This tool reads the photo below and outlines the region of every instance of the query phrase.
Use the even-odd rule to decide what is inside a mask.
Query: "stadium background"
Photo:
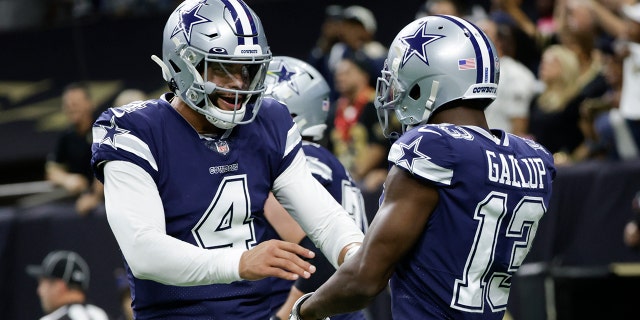
[[[138,88],[155,98],[166,90],[159,69],[149,58],[152,54],[161,55],[162,32],[168,14],[92,18],[56,26],[0,31],[0,59],[3,63],[0,72],[0,186],[43,180],[45,158],[65,124],[60,108],[60,93],[65,85],[74,81],[87,81],[101,109],[109,107],[118,93],[124,88]],[[510,305],[515,319],[534,319],[629,318],[635,306],[633,296],[639,283],[635,266],[627,263],[640,262],[640,255],[622,244],[622,228],[630,215],[630,200],[640,187],[640,163],[631,162],[622,164],[591,163],[560,169],[549,213],[542,221],[534,247],[512,291]],[[25,264],[38,263],[47,252],[54,249],[72,249],[81,253],[92,267],[90,299],[113,315],[118,313],[118,300],[113,270],[121,265],[119,253],[104,216],[77,217],[67,204],[49,204],[44,207],[21,207],[18,195],[0,193],[0,319],[35,319],[41,314],[36,292],[36,282],[24,273]],[[274,54],[305,58],[316,40],[324,14],[325,1],[266,0],[247,0],[261,18]],[[376,39],[387,46],[399,30],[413,18],[422,1],[415,0],[396,2],[373,0],[340,2],[344,5],[357,4],[367,6],[375,13],[378,24]],[[376,195],[367,195],[369,210],[375,209]]]

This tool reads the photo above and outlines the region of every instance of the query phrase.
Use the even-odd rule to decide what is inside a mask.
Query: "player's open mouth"
[[[244,98],[242,95],[238,96],[236,101],[236,95],[228,96],[221,96],[217,96],[217,97],[219,107],[225,109],[229,108],[230,109],[240,108]]]

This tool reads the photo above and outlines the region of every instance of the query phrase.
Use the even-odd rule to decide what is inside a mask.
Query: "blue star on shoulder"
[[[404,52],[402,66],[408,61],[410,57],[415,55],[417,57],[428,65],[429,65],[428,58],[426,52],[426,46],[431,43],[435,41],[444,37],[443,35],[429,34],[426,33],[426,21],[417,29],[415,33],[409,36],[401,37],[401,41],[407,45],[407,47]]]
[[[430,159],[430,157],[424,154],[418,150],[422,137],[419,137],[408,145],[403,143],[399,142],[401,154],[399,158],[395,161],[399,165],[405,167],[413,171],[414,161],[422,159]]]
[[[117,149],[116,144],[116,136],[126,134],[131,131],[119,128],[115,122],[115,116],[112,116],[110,121],[111,125],[110,126],[98,125],[105,130],[105,135],[100,139],[99,145],[106,144],[111,146],[115,149]]]
[[[192,30],[195,25],[212,21],[207,18],[198,14],[198,12],[203,5],[204,5],[204,1],[202,1],[197,3],[191,7],[181,8],[180,7],[178,15],[179,20],[177,24],[172,33],[171,38],[172,38],[181,31],[183,33],[188,43],[190,43],[191,39],[191,34]]]

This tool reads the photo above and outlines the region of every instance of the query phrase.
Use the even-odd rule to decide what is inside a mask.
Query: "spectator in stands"
[[[89,289],[90,273],[89,267],[85,261],[78,253],[70,251],[53,251],[46,256],[40,265],[29,265],[25,271],[30,275],[38,279],[37,293],[40,299],[42,309],[46,315],[40,319],[43,320],[107,320],[108,316],[104,310],[97,306],[87,303],[87,293]]]
[[[429,0],[422,4],[416,14],[415,19],[418,19],[426,16],[433,15],[447,15],[460,16],[460,11],[457,2],[453,0]]]
[[[529,106],[536,92],[536,77],[524,64],[515,59],[515,43],[511,27],[506,24],[498,24],[490,19],[480,20],[477,24],[491,39],[494,43],[500,60],[500,81],[498,85],[497,97],[485,111],[488,123],[491,128],[501,129],[519,136],[525,137],[528,133]]]
[[[616,37],[618,49],[623,59],[622,84],[619,107],[618,109],[613,109],[608,113],[595,121],[600,140],[607,148],[609,156],[614,159],[627,160],[640,158],[640,109],[639,105],[640,97],[640,62],[640,3],[629,5],[624,5],[620,7],[623,17],[619,16],[605,7],[595,2],[592,9],[600,24],[605,30]]]
[[[353,5],[345,8],[343,12],[342,45],[338,42],[331,51],[343,52],[340,57],[352,57],[360,54],[370,65],[369,70],[376,72],[370,76],[377,76],[378,71],[382,69],[387,52],[387,48],[374,39],[377,29],[377,23],[374,15],[368,8]],[[375,77],[371,81],[375,81]]]
[[[391,144],[384,136],[381,130],[373,103],[375,95],[375,90],[370,84],[370,79],[372,72],[366,60],[355,57],[353,58],[345,58],[338,63],[335,75],[335,86],[340,95],[332,108],[336,114],[333,116],[330,140],[330,148],[340,161],[349,171],[363,190],[373,192],[378,191],[386,176],[387,171],[386,156]]]
[[[314,47],[313,47],[307,60],[309,64],[319,71],[326,80],[331,90],[330,101],[334,101],[338,95],[334,89],[333,78],[334,71],[329,62],[330,54],[332,47],[337,43],[341,41],[342,15],[343,8],[338,5],[328,5],[325,10],[325,18],[321,26],[321,32]]]
[[[54,150],[48,155],[45,170],[47,180],[55,185],[63,188],[76,199],[75,207],[78,214],[86,215],[103,203],[103,186],[93,175],[90,164],[92,136],[91,129],[95,116],[95,105],[91,98],[88,86],[83,83],[71,83],[64,89],[62,97],[62,110],[70,125],[59,137]]]
[[[337,69],[337,65],[343,58],[352,58],[357,57],[369,65],[367,69],[376,74],[382,69],[387,50],[382,44],[375,40],[375,34],[377,30],[377,23],[374,14],[367,8],[355,5],[343,9],[341,12],[341,21],[337,30],[339,33],[339,41],[332,45],[327,57],[323,59],[324,66],[311,62],[312,65],[322,72],[324,70],[328,70],[329,74],[323,74],[328,78],[333,78]],[[332,91],[332,102],[336,99],[339,94],[336,89],[334,83],[332,87],[329,81]],[[371,86],[375,85],[371,77]]]
[[[615,146],[611,145],[612,141],[611,137],[607,137],[607,132],[611,132],[612,123],[610,123],[610,111],[614,113],[618,110],[622,87],[622,57],[616,53],[610,45],[603,44],[599,50],[602,62],[602,73],[608,85],[609,90],[599,97],[585,99],[580,106],[580,127],[585,139],[584,143],[578,148],[576,156],[585,159],[604,159],[615,160],[619,159]],[[613,119],[621,119],[623,118],[614,116]]]
[[[532,102],[529,117],[529,132],[534,140],[546,147],[549,151],[555,154],[558,158],[556,163],[566,163],[568,156],[584,140],[578,124],[578,106],[568,107],[570,102],[575,98],[580,89],[575,81],[579,76],[579,64],[575,53],[563,45],[553,45],[544,50],[538,76],[543,88],[542,92],[537,95]]]

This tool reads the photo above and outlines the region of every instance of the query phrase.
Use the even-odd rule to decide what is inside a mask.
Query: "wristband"
[[[300,308],[303,303],[309,298],[311,297],[311,295],[315,292],[310,292],[301,296],[295,303],[290,314],[289,319],[290,320],[302,320],[301,316],[300,315]],[[321,320],[330,320],[330,318],[326,317]]]
[[[357,245],[348,249],[344,256],[343,263],[347,261],[349,259],[354,255],[356,254],[359,249],[360,249],[361,245]]]

